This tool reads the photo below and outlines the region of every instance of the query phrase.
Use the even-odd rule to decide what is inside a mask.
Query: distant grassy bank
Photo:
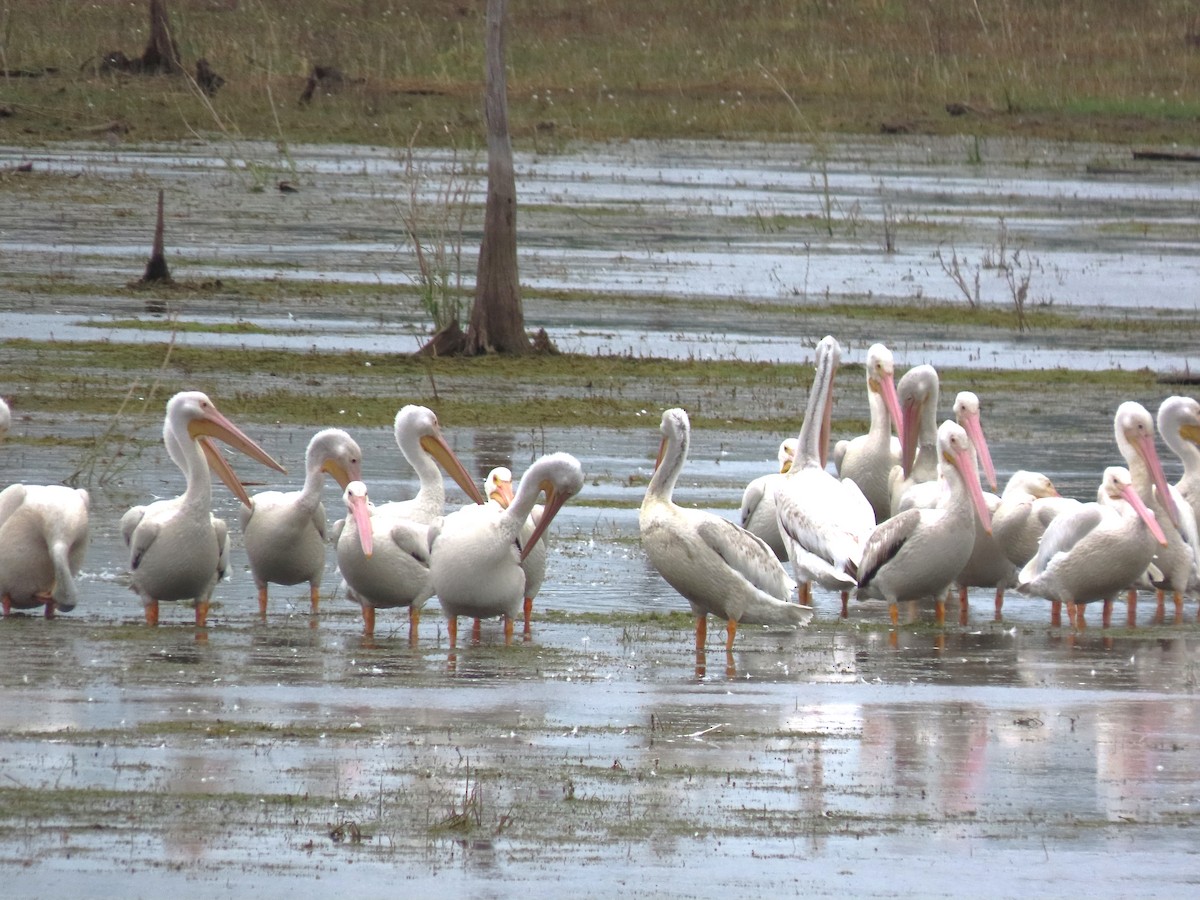
[[[512,0],[509,40],[511,123],[518,148],[547,150],[567,141],[647,138],[814,139],[825,133],[920,133],[1007,134],[1139,144],[1200,143],[1200,10],[1185,0],[1012,0],[982,3],[939,0],[669,0]],[[143,141],[218,135],[294,142],[475,145],[481,140],[482,0],[167,0],[171,23],[188,69],[203,56],[227,82],[210,101],[186,78],[102,73],[97,64],[109,50],[139,56],[149,35],[145,0],[6,0],[0,17],[0,142],[23,144],[107,136]],[[346,80],[305,104],[298,102],[313,65],[339,68]]]

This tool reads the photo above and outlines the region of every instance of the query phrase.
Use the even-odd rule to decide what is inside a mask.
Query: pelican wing
[[[1056,554],[1068,552],[1097,528],[1104,519],[1106,509],[1098,504],[1088,503],[1071,513],[1055,517],[1047,527],[1041,539],[1038,551],[1033,562],[1033,571],[1044,572]]]
[[[27,492],[24,484],[14,484],[0,491],[0,526],[25,502]]]
[[[857,566],[861,556],[859,543],[874,525],[874,513],[857,486],[849,487],[822,470],[808,469],[809,474],[800,473],[775,493],[777,522],[783,536],[805,552],[832,567],[839,567],[846,559]]]
[[[141,520],[134,523],[127,538],[131,553],[130,570],[136,570],[139,566],[144,555],[157,539],[162,528],[158,521],[149,521]],[[124,533],[127,524],[125,520],[130,517],[128,511],[122,521],[122,529]]]
[[[326,511],[322,503],[318,502],[312,513],[311,518],[312,524],[321,538],[322,542],[326,542],[328,538],[327,531],[327,518]]]
[[[143,505],[139,505],[131,508],[123,515],[120,521],[120,530],[123,540],[127,547],[131,546],[133,534],[145,515],[147,507]]]
[[[1200,532],[1194,511],[1180,490],[1176,487],[1172,486],[1170,490],[1178,512],[1180,520],[1179,531],[1181,536],[1192,552],[1193,570],[1192,577],[1194,578],[1200,575]]]
[[[899,513],[875,528],[866,542],[858,570],[858,583],[861,588],[866,588],[882,566],[895,556],[916,531],[921,520],[921,509],[913,508]]]
[[[388,537],[396,546],[402,552],[410,556],[427,569],[429,565],[430,549],[435,539],[430,527],[405,519],[396,519],[392,523],[387,533]]]
[[[747,486],[743,494],[740,510],[740,523],[745,528],[765,496],[765,488],[768,480],[766,476],[762,476],[751,481]]]
[[[759,590],[780,599],[788,598],[796,586],[771,549],[762,539],[731,522],[719,517],[706,518],[698,524],[696,531],[707,547],[721,558],[727,566]]]

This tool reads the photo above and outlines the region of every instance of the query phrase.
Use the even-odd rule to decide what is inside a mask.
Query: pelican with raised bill
[[[787,474],[793,464],[798,443],[796,438],[788,438],[780,443],[777,453],[779,470],[753,479],[744,490],[740,508],[740,520],[742,527],[763,539],[781,561],[788,562],[787,549],[779,530],[774,495],[782,477]]]
[[[900,440],[892,434],[893,428],[901,430],[903,420],[895,384],[893,354],[884,344],[876,343],[868,349],[865,365],[869,414],[869,428],[867,433],[849,440],[838,441],[834,448],[833,459],[839,476],[854,481],[872,505],[877,523],[887,519],[891,512],[889,482],[890,472],[901,460]]]
[[[879,598],[887,601],[893,625],[898,624],[898,603],[933,598],[937,606],[939,623],[944,622],[945,592],[971,556],[975,535],[974,519],[977,515],[987,532],[991,527],[990,516],[981,487],[972,444],[965,430],[955,422],[946,421],[938,428],[937,445],[941,457],[940,478],[945,482],[936,508],[910,508],[880,524],[871,534],[862,555],[858,596]]]
[[[809,392],[804,419],[799,435],[795,462],[778,486],[775,497],[779,530],[785,541],[797,581],[806,587],[801,599],[809,600],[808,584],[813,583],[842,593],[842,614],[846,615],[848,592],[856,586],[856,576],[864,543],[876,523],[873,508],[858,486],[848,479],[840,479],[826,470],[826,464],[832,408],[834,378],[840,359],[840,344],[829,335],[817,344],[814,380]]]
[[[227,549],[224,523],[212,515],[210,465],[215,466],[243,503],[249,502],[244,490],[230,471],[222,471],[223,458],[207,441],[214,437],[280,473],[287,471],[216,408],[215,403],[199,391],[179,392],[168,401],[163,431],[165,447],[184,473],[188,485],[183,496],[131,509],[122,519],[122,531],[130,550],[131,589],[142,598],[147,624],[158,625],[161,601],[181,601],[194,606],[196,626],[205,626],[213,589],[220,577]]]
[[[690,422],[686,411],[676,408],[662,413],[660,450],[639,514],[640,539],[649,559],[665,580],[688,601],[695,617],[696,650],[704,650],[709,614],[726,623],[726,651],[731,653],[737,628],[741,624],[802,626],[812,618],[812,608],[789,602],[797,586],[769,546],[760,537],[713,513],[678,506],[673,499],[674,488],[687,460],[690,440]]]
[[[583,489],[583,473],[579,460],[567,453],[554,453],[537,459],[521,477],[511,503],[505,509],[490,504],[466,506],[433,523],[429,532],[430,565],[433,587],[447,620],[450,648],[457,646],[457,617],[490,618],[499,616],[503,619],[505,644],[511,644],[514,620],[523,605],[526,577],[522,566],[564,503]],[[522,543],[521,534],[541,493],[546,496],[543,514],[528,539]]]
[[[326,566],[327,520],[321,497],[326,475],[331,476],[343,491],[353,481],[361,481],[361,448],[344,430],[331,428],[320,431],[310,440],[306,452],[305,482],[301,490],[288,492],[266,491],[255,494],[241,512],[243,542],[257,590],[260,615],[266,617],[269,585],[273,583],[287,586],[308,583],[312,615],[319,610],[320,588]]]
[[[1059,515],[1046,529],[1036,555],[1021,569],[1019,589],[1023,592],[1047,598],[1056,604],[1066,603],[1072,626],[1084,627],[1083,604],[1098,600],[1104,603],[1103,625],[1109,627],[1115,597],[1154,565],[1155,554],[1167,545],[1167,538],[1156,517],[1142,500],[1127,469],[1114,466],[1105,470],[1096,502],[1081,504],[1076,510]]]

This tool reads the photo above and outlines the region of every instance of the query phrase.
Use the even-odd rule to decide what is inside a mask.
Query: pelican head
[[[964,428],[972,442],[989,483],[994,491],[997,487],[996,475],[981,423],[979,398],[972,391],[962,391],[957,395],[954,406],[955,419]]]
[[[868,391],[882,397],[891,421],[899,433],[903,418],[895,385],[893,353],[884,345],[877,342],[868,349],[865,366],[866,370]]]
[[[507,508],[511,503],[514,496],[512,483],[513,479],[512,473],[509,468],[501,466],[492,469],[485,480],[484,493],[490,501],[494,502],[502,508]]]
[[[521,556],[522,562],[566,501],[578,493],[583,487],[583,473],[581,465],[575,457],[566,453],[555,453],[539,458],[524,474],[518,487],[517,495],[510,509],[518,510],[523,519],[527,515],[538,495],[544,492],[546,496],[545,506],[540,520],[524,546]]]
[[[938,428],[938,446],[942,464],[954,468],[962,478],[980,521],[987,532],[991,534],[991,517],[983,494],[975,461],[975,452],[971,441],[965,430],[955,422],[947,420]]]
[[[373,554],[373,538],[370,506],[366,486],[363,482],[355,480],[348,483],[344,490],[343,497],[349,514],[353,520],[364,556],[369,557]]]
[[[397,412],[394,424],[394,433],[397,444],[410,463],[421,453],[427,454],[439,464],[476,504],[486,504],[486,500],[480,490],[443,437],[436,415],[428,407],[407,404]]]
[[[798,449],[798,438],[788,438],[781,442],[777,454],[781,474],[787,474],[790,470],[794,462]]]
[[[1131,469],[1135,460],[1140,461],[1148,471],[1160,502],[1166,511],[1173,526],[1179,528],[1180,519],[1155,446],[1154,421],[1142,405],[1133,401],[1126,401],[1119,406],[1114,419],[1114,436],[1119,449]]]
[[[1123,500],[1129,504],[1138,515],[1144,521],[1157,542],[1162,546],[1166,546],[1168,542],[1153,512],[1143,502],[1133,485],[1131,476],[1127,468],[1117,466],[1111,466],[1105,469],[1098,493],[1098,502],[1110,505]]]
[[[306,464],[309,469],[316,469],[330,475],[343,490],[353,481],[361,482],[362,475],[361,466],[362,453],[360,447],[349,434],[340,429],[331,428],[320,431],[310,440],[306,453]]]
[[[923,419],[936,415],[936,410],[939,397],[939,381],[936,369],[929,365],[919,365],[908,370],[901,378],[897,387],[898,398],[901,414],[900,438],[902,450],[902,467],[904,476],[909,478],[916,457]]]

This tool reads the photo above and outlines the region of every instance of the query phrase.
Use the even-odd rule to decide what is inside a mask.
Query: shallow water
[[[0,868],[14,896],[78,895],[279,896],[322,891],[608,896],[627,888],[648,896],[770,893],[885,896],[1018,896],[1058,894],[1182,896],[1194,889],[1200,804],[1200,633],[1192,600],[1185,625],[1155,625],[1144,599],[1137,629],[1050,629],[1046,602],[1011,595],[994,623],[990,591],[973,591],[968,621],[938,628],[923,608],[892,633],[881,603],[856,603],[842,623],[834,596],[819,591],[815,623],[799,632],[743,627],[729,661],[714,634],[698,659],[682,602],[651,568],[637,543],[637,506],[657,448],[659,399],[648,390],[645,428],[619,432],[563,427],[538,435],[444,425],[469,470],[481,474],[501,447],[519,473],[542,448],[574,451],[587,470],[586,490],[557,518],[548,579],[535,607],[533,641],[504,649],[496,623],[485,625],[482,642],[450,653],[434,600],[411,647],[404,614],[380,612],[377,639],[369,645],[329,563],[320,617],[310,618],[305,589],[276,589],[262,624],[240,546],[206,631],[196,633],[187,610],[164,605],[162,627],[148,630],[127,584],[117,521],[127,506],[182,489],[162,450],[148,449],[111,484],[92,486],[92,539],[78,608],[54,621],[19,614],[0,623],[5,665],[0,668]],[[1195,309],[1196,180],[1192,168],[1142,167],[1120,174],[1088,174],[1113,149],[1026,144],[996,148],[997,161],[970,167],[961,143],[880,140],[840,146],[822,162],[809,148],[634,144],[563,157],[520,159],[526,282],[595,296],[642,294],[646,302],[530,301],[526,319],[547,322],[561,348],[686,358],[805,359],[825,325],[818,309],[825,295],[950,296],[933,253],[950,230],[972,260],[992,246],[1003,214],[1011,243],[1039,255],[1054,302],[1141,316]],[[36,275],[120,286],[144,265],[151,186],[168,188],[168,248],[175,276],[401,281],[411,256],[393,222],[401,167],[387,151],[295,147],[301,194],[253,193],[216,153],[193,148],[0,152],[68,177],[52,191],[30,191],[0,229],[4,335],[162,340],[104,322],[143,311],[129,297],[11,290]],[[1069,403],[1008,399],[989,407],[993,457],[1002,476],[1021,466],[1048,472],[1066,495],[1091,497],[1100,467],[1112,461],[1111,398],[1082,378]],[[216,294],[188,301],[187,320],[260,322],[270,335],[178,334],[179,341],[404,350],[420,341],[422,317],[298,298],[269,307]],[[961,335],[925,336],[917,326],[888,338],[900,361],[987,367],[1176,367],[1191,351],[1169,335],[1154,349],[1033,337],[981,344]],[[781,435],[697,432],[677,499],[733,518],[744,483],[767,469]],[[78,460],[37,438],[98,431],[102,421],[47,421],[29,409],[0,453],[3,480],[58,481]],[[387,427],[356,427],[373,496],[397,499],[414,491]],[[293,486],[310,428],[248,423],[247,430],[293,469],[269,487]],[[883,255],[878,234],[885,199],[897,220],[901,254]],[[850,360],[876,338],[866,323],[844,333]],[[726,296],[765,306],[760,318],[704,301]],[[822,204],[833,198],[834,238],[821,237]],[[236,523],[236,501],[218,491],[217,512]],[[685,303],[687,329],[656,300]],[[773,308],[782,302],[813,311],[809,321]],[[863,416],[857,387],[838,395]]]

